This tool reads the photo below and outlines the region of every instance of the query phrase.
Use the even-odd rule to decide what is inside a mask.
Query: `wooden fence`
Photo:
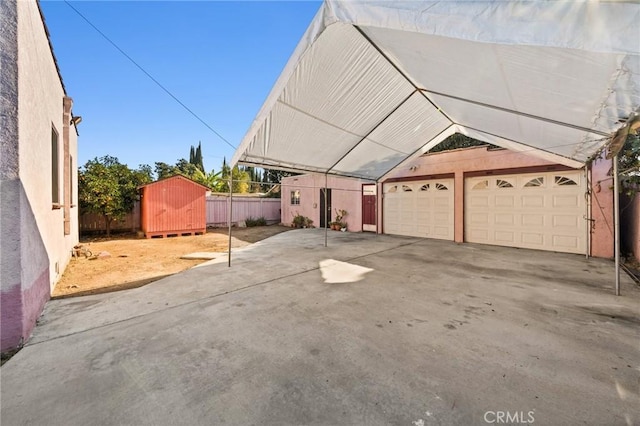
[[[255,219],[264,217],[268,224],[280,223],[280,218],[281,200],[277,198],[233,197],[233,204],[232,223],[236,224],[249,218]],[[228,223],[229,197],[225,196],[209,196],[207,199],[207,205],[206,209],[208,226],[223,226]]]
[[[264,217],[268,224],[280,223],[280,213],[281,203],[280,199],[272,198],[240,197],[234,197],[232,222],[236,224],[250,218],[256,218]],[[228,222],[229,197],[223,196],[208,196],[206,202],[206,212],[207,226],[225,226]],[[118,232],[135,232],[141,229],[140,216],[140,203],[136,202],[134,210],[119,221],[112,222],[110,230]],[[79,230],[81,234],[105,232],[106,228],[104,219],[101,215],[93,214],[80,215],[79,222]]]
[[[131,232],[135,232],[141,229],[140,218],[140,203],[136,201],[133,211],[125,216],[122,220],[111,222],[111,231],[122,232],[126,231]],[[79,231],[81,234],[106,232],[106,225],[103,215],[90,213],[79,216]]]

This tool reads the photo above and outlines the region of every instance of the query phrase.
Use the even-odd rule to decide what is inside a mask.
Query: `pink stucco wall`
[[[591,240],[591,255],[597,257],[612,258],[614,255],[614,244],[613,187],[612,178],[608,174],[612,166],[612,161],[601,158],[592,163],[590,180],[592,185],[591,210],[592,227]]]
[[[320,190],[325,187],[325,176],[316,174],[300,175],[282,179],[281,200],[281,220],[283,224],[290,225],[294,215],[299,214],[311,218],[315,227],[320,226]],[[348,223],[348,232],[362,232],[362,205],[361,201],[363,181],[329,176],[327,180],[327,187],[331,189],[331,198],[332,214],[329,218],[330,223],[335,217],[336,209],[343,209],[347,211],[347,216],[343,219]],[[300,205],[291,205],[291,191],[300,190]]]

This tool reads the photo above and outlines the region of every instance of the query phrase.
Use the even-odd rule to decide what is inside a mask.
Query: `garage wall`
[[[475,147],[435,153],[422,156],[404,165],[387,176],[385,181],[425,180],[437,175],[455,174],[454,241],[464,243],[464,228],[465,196],[464,185],[465,177],[481,175],[486,171],[491,171],[493,175],[520,173],[534,171],[558,171],[567,170],[567,167],[556,164],[531,156],[503,149],[489,150],[485,147]],[[610,227],[613,219],[612,192],[607,182],[603,182],[598,193],[594,187],[594,201],[591,208],[593,221],[591,240],[591,256],[611,258],[613,254],[613,235]],[[611,163],[603,160],[593,164],[592,183],[607,179],[606,175]],[[379,208],[378,222],[383,224],[382,208]],[[382,190],[382,185],[379,185],[379,194]]]

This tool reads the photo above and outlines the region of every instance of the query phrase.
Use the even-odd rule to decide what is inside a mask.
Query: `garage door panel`
[[[494,234],[494,239],[496,242],[507,243],[514,243],[515,241],[515,237],[514,232],[504,231],[495,231]]]
[[[448,239],[450,234],[450,227],[446,226],[435,226],[433,229],[433,235],[442,239]]]
[[[453,200],[453,179],[441,179],[437,180],[427,180],[388,184],[383,184],[383,227],[385,233],[412,236],[435,238],[453,240],[454,213]],[[395,214],[388,214],[395,211]]]
[[[470,222],[475,225],[484,225],[488,226],[489,222],[489,214],[487,213],[473,213],[475,214],[470,214]]]
[[[473,196],[471,197],[470,198],[470,203],[468,203],[472,206],[488,206],[489,204],[489,198],[486,196]]]
[[[488,234],[488,230],[486,229],[472,229],[470,230],[469,231],[469,239],[474,241],[472,242],[485,242],[489,241]]]
[[[494,205],[497,207],[514,207],[515,205],[514,195],[496,195]]]
[[[515,220],[516,220],[513,214],[505,213],[504,214],[496,213],[494,216],[494,224],[498,225],[502,225],[511,226],[515,224]]]
[[[544,207],[545,203],[544,202],[545,198],[544,195],[525,195],[521,198],[522,202],[522,206],[525,207]]]
[[[449,212],[437,212],[433,214],[433,219],[434,219],[436,223],[440,223],[444,225],[449,225],[450,223],[450,216]]]
[[[555,195],[553,198],[553,207],[575,207],[579,205],[578,197],[575,195]]]
[[[578,238],[573,236],[559,235],[553,235],[553,241],[554,245],[558,247],[564,247],[568,249],[573,249],[578,247]]]
[[[522,233],[521,241],[523,245],[544,247],[544,234],[540,233]]]
[[[522,217],[522,222],[521,222],[523,226],[544,226],[544,215],[542,214],[524,214],[520,217]]]
[[[586,223],[584,219],[585,205],[585,184],[581,171],[568,171],[560,173],[554,172],[470,178],[465,179],[465,241],[517,247],[576,253],[584,253],[586,245]]]
[[[446,196],[446,197],[442,196],[439,196],[434,199],[434,207],[439,208],[449,209],[449,207],[453,207],[450,202],[450,197]]]
[[[553,226],[557,228],[561,227],[576,228],[579,226],[578,222],[579,218],[575,216],[569,215],[553,215]]]

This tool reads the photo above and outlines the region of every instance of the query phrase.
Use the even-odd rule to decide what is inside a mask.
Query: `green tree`
[[[200,170],[204,172],[205,171],[203,163],[203,160],[201,146],[201,142],[199,142],[198,146],[195,151],[194,159],[193,164]]]
[[[177,174],[175,167],[163,162],[155,162],[155,169],[154,167],[156,177],[158,180],[173,176],[173,175]]]
[[[149,166],[142,166],[137,170],[132,170],[125,164],[121,164],[116,157],[105,156],[89,160],[79,171],[79,184],[78,195],[81,213],[90,212],[102,215],[105,221],[107,236],[110,236],[112,221],[121,219],[132,210],[138,195],[138,187],[152,181]]]
[[[629,134],[626,139],[625,143],[618,154],[618,163],[620,183],[620,190],[629,196],[633,196],[640,191],[640,134],[635,132]]]
[[[175,174],[179,174],[191,179],[192,179],[198,168],[195,164],[189,162],[183,158],[178,160],[175,166]]]
[[[221,172],[215,173],[213,169],[210,173],[206,173],[197,168],[192,178],[194,181],[206,186],[211,190],[215,192],[222,192],[221,189],[224,183],[221,177]]]
[[[236,165],[232,170],[226,162],[226,156],[223,161],[220,173],[221,182],[218,188],[218,192],[229,192],[229,187],[228,183],[230,174],[233,180],[233,193],[246,193],[249,191],[250,179],[249,173],[245,170]]]
[[[190,148],[190,152],[189,161],[190,163],[195,164],[195,149],[193,145]]]

